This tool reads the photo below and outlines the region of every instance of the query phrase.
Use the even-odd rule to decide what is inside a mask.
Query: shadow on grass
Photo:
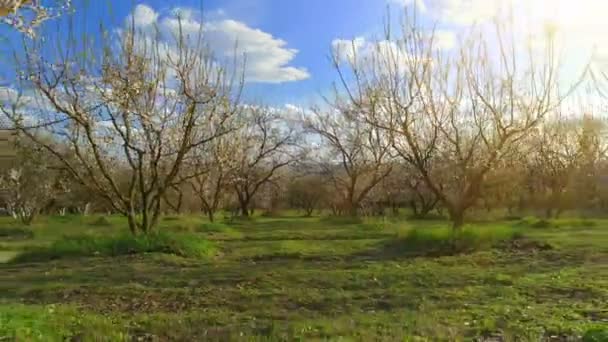
[[[26,240],[34,238],[34,232],[30,229],[19,227],[0,227],[0,237],[3,241],[12,240]]]

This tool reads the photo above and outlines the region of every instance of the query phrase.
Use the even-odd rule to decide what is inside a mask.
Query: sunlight
[[[602,1],[590,0],[582,0],[578,1],[566,0],[538,0],[534,1],[529,1],[524,7],[533,18],[545,24],[549,23],[554,25],[563,30],[574,29],[596,29],[598,25],[604,25],[604,16],[608,9],[608,3]]]

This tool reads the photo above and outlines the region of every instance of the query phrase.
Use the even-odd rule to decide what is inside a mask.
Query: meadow
[[[128,237],[124,218],[112,216],[87,216],[43,217],[30,227],[21,226],[9,218],[0,218],[0,340],[35,341],[194,341],[198,340],[287,341],[437,341],[606,341],[608,337],[608,220],[565,219],[546,221],[531,218],[478,222],[467,225],[457,237],[452,236],[446,222],[439,220],[305,218],[291,212],[279,217],[258,217],[210,223],[197,216],[164,217],[157,230],[163,233],[138,238]]]

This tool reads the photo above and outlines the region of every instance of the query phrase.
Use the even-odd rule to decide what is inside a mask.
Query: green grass
[[[0,337],[16,341],[58,341],[73,340],[96,341],[128,341],[128,335],[119,328],[109,319],[101,315],[89,314],[84,314],[76,309],[65,306],[48,305],[44,306],[28,305],[14,305],[10,306],[0,305]]]
[[[0,264],[0,339],[45,341],[82,340],[134,340],[189,341],[200,340],[285,341],[469,341],[495,338],[506,341],[577,340],[593,341],[605,339],[608,314],[608,220],[552,219],[550,227],[532,228],[528,219],[496,222],[481,222],[468,226],[458,238],[467,248],[467,253],[426,253],[453,240],[447,222],[362,219],[357,221],[285,216],[209,223],[201,216],[174,217],[162,220],[159,230],[172,237],[180,236],[213,244],[218,253],[216,258],[200,258],[181,253],[108,254],[92,257],[77,255],[61,259]],[[35,233],[32,239],[2,242],[0,250],[13,252],[53,246],[86,234],[86,241],[103,241],[103,237],[124,235],[126,225],[123,218],[107,216],[103,225],[91,225],[98,217],[42,218],[30,228]],[[529,241],[548,244],[553,248],[526,248]],[[19,225],[0,219],[0,225],[15,227]],[[395,243],[398,251],[386,247]]]
[[[48,246],[35,247],[22,253],[15,258],[13,262],[45,261],[64,258],[74,258],[92,256],[106,256],[104,257],[148,253],[163,253],[192,258],[205,258],[213,255],[215,249],[211,243],[199,236],[190,234],[180,234],[152,233],[152,234],[136,236],[128,235],[110,236],[106,237],[100,236],[73,236],[61,238]]]
[[[34,233],[30,229],[18,227],[0,227],[0,239],[7,240],[18,240],[31,239],[34,237]]]
[[[416,228],[405,231],[405,235],[397,238],[393,241],[389,241],[388,246],[393,248],[398,253],[408,253],[438,255],[471,252],[489,249],[505,243],[524,238],[523,230],[503,225],[483,226],[465,226],[460,231],[455,231],[445,225],[438,227],[434,227]]]

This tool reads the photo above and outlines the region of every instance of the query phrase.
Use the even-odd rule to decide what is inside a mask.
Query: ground
[[[608,220],[565,220],[536,226],[523,221],[483,222],[474,224],[482,229],[519,229],[531,240],[544,242],[540,244],[505,244],[471,253],[448,253],[444,255],[401,252],[390,242],[414,228],[430,229],[447,223],[439,221],[399,221],[367,220],[362,222],[321,218],[305,218],[292,216],[210,224],[195,216],[165,218],[159,229],[174,231],[194,230],[215,242],[219,253],[205,261],[164,254],[149,254],[112,257],[82,257],[36,262],[10,262],[10,258],[34,246],[45,246],[64,235],[76,234],[109,235],[126,229],[122,219],[86,217],[42,218],[32,227],[33,237],[0,240],[0,294],[0,340],[80,341],[95,340],[193,341],[198,340],[236,340],[289,341],[293,340],[390,341],[461,340],[500,341],[577,340],[587,333],[608,328]],[[0,228],[16,226],[8,219],[1,219]]]

